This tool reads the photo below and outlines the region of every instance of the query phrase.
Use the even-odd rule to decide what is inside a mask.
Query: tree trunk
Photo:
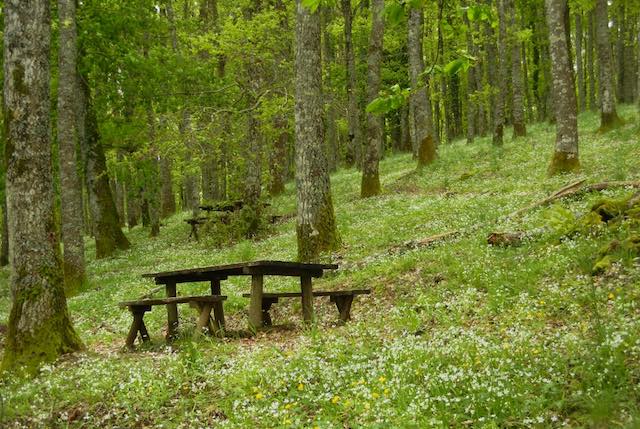
[[[424,12],[422,8],[412,8],[410,12],[408,26],[409,77],[412,89],[410,102],[413,115],[418,163],[418,168],[422,168],[435,160],[437,156],[433,129],[431,105],[429,94],[429,83],[420,76],[425,70],[423,55],[423,40]]]
[[[336,124],[337,117],[336,104],[334,97],[331,71],[332,65],[335,61],[334,45],[331,33],[328,26],[332,18],[332,8],[328,7],[322,7],[323,31],[323,60],[326,72],[325,74],[326,78],[324,100],[326,107],[326,125],[327,145],[326,149],[328,154],[329,170],[333,172],[337,170],[338,152],[338,132]]]
[[[477,74],[476,65],[469,66],[467,73],[467,115],[466,113],[467,121],[466,137],[468,145],[469,144],[473,143],[476,133],[476,119],[477,111],[476,102],[478,86],[477,79]],[[472,27],[467,15],[466,12],[463,16],[464,23],[467,28],[466,35],[466,45],[468,53],[478,59],[477,45],[474,43]]]
[[[609,27],[608,7],[607,0],[596,0],[595,13],[596,39],[596,49],[598,58],[599,70],[599,78],[600,110],[601,122],[599,132],[605,132],[621,125],[621,121],[617,114],[616,107],[616,101],[613,77],[613,64],[609,32]]]
[[[286,118],[282,116],[278,116],[275,120],[274,127],[280,131],[280,132],[274,144],[274,148],[271,153],[270,164],[269,168],[270,172],[269,194],[272,196],[276,196],[282,194],[285,190],[285,182],[287,158],[287,149],[289,145],[290,134]]]
[[[595,35],[594,12],[593,10],[588,13],[588,22],[587,53],[587,67],[588,93],[588,103],[590,111],[596,111],[598,108],[596,93],[596,84],[594,60],[594,43]]]
[[[487,34],[490,46],[496,46],[494,51],[496,55],[493,61],[494,69],[492,87],[494,94],[492,110],[493,118],[493,130],[492,143],[496,146],[502,146],[505,120],[505,102],[507,94],[506,65],[508,56],[506,38],[506,21],[504,7],[504,0],[497,0],[499,21],[497,45],[494,45],[495,36],[493,29],[490,24],[486,24]]]
[[[322,73],[319,11],[312,12],[302,4],[302,0],[296,0],[297,11],[295,68],[296,72],[295,120],[296,154],[296,184],[298,205],[297,214],[297,226],[298,260],[303,261],[316,260],[321,252],[335,248],[339,241],[333,207],[324,141],[322,91]]]
[[[175,198],[173,190],[172,167],[172,161],[167,155],[160,157],[161,194],[161,218],[167,218],[174,214],[176,210]]]
[[[347,144],[345,162],[348,167],[352,167],[360,157],[360,153],[362,146],[362,135],[357,98],[357,88],[355,62],[355,56],[352,39],[352,17],[351,0],[341,0],[342,9],[344,20],[345,54],[346,82],[346,89],[348,102],[347,107],[348,134],[349,140]]]
[[[191,121],[191,112],[187,109],[183,109],[182,120],[180,131],[184,140],[185,148],[185,165],[186,169],[183,173],[183,210],[191,210],[195,215],[199,209],[199,198],[198,175],[194,172],[193,157],[193,149],[195,144]]]
[[[258,119],[253,113],[249,113],[247,119],[247,134],[245,138],[244,151],[244,157],[246,165],[244,189],[243,191],[244,205],[243,209],[244,227],[244,235],[248,238],[254,237],[260,228],[262,216],[261,198],[262,178],[262,136],[260,132],[260,124]]]
[[[78,172],[78,162],[77,158],[78,150],[76,126],[75,98],[77,90],[76,79],[77,60],[76,11],[75,0],[58,0],[58,8],[60,28],[58,105],[57,113],[58,119],[57,125],[59,148],[60,174],[61,222],[61,237],[64,244],[63,265],[65,288],[67,292],[78,291],[86,279],[84,250],[82,208],[82,189],[81,182]]]
[[[0,246],[0,266],[4,267],[9,264],[9,232],[8,227],[7,204],[6,197],[4,194],[2,197],[2,225],[1,232],[2,234]]]
[[[51,29],[50,2],[45,0],[35,0],[30,2],[12,1],[4,3],[4,121],[7,169],[6,174],[6,189],[9,225],[9,241],[11,264],[11,289],[12,303],[1,369],[11,370],[21,367],[34,374],[42,362],[53,361],[61,354],[77,350],[83,347],[71,324],[66,303],[60,248],[55,229],[53,176],[51,160],[49,83],[50,75],[49,61]]]
[[[152,104],[148,102],[146,107],[149,141],[149,151],[146,162],[148,171],[146,175],[145,185],[145,200],[148,201],[148,206],[150,221],[150,237],[156,237],[160,234],[161,196],[159,166],[157,151],[156,130],[155,117]]]
[[[511,71],[512,95],[513,138],[526,136],[526,123],[524,105],[524,84],[522,70],[522,63],[520,42],[517,37],[517,33],[519,29],[516,23],[516,13],[513,0],[505,0],[505,5],[508,23],[508,30],[506,33],[509,41],[511,52]]]
[[[367,123],[366,144],[361,185],[361,197],[365,198],[380,194],[381,190],[379,171],[380,149],[382,145],[383,133],[381,116],[373,113],[367,113]],[[378,97],[381,85],[381,72],[383,57],[384,20],[383,21],[384,0],[372,0],[371,15],[372,24],[369,40],[367,92],[369,103]]]
[[[568,11],[567,0],[546,0],[547,21],[549,29],[550,52],[552,61],[553,89],[556,121],[556,139],[554,155],[549,168],[550,175],[572,171],[579,169],[577,117],[577,105],[573,73],[567,39],[567,31],[565,24]]]
[[[86,185],[88,190],[89,204],[93,226],[93,230],[96,246],[96,258],[102,258],[110,256],[118,249],[124,250],[130,248],[130,243],[122,232],[119,223],[118,215],[109,183],[109,178],[106,166],[106,160],[100,138],[96,116],[90,97],[89,87],[85,75],[80,78],[81,86],[79,97],[82,101],[82,110],[78,113],[85,117],[84,124],[84,141],[80,141],[84,149]]]
[[[502,97],[501,84],[501,72],[502,68],[499,59],[498,46],[497,46],[495,33],[490,23],[485,23],[484,26],[486,41],[486,53],[487,57],[489,82],[491,87],[491,119],[492,141],[494,145],[499,146],[503,144],[503,127],[504,105]],[[500,23],[504,21],[502,13],[500,15]],[[505,55],[504,51],[499,55]],[[492,0],[488,0],[489,4]]]
[[[586,88],[584,76],[583,57],[582,53],[583,37],[582,11],[577,11],[575,17],[575,39],[577,79],[578,93],[578,104],[580,113],[586,109],[586,93],[585,95]]]

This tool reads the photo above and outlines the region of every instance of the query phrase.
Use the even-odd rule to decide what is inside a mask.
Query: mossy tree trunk
[[[297,219],[298,260],[303,261],[316,260],[321,252],[335,248],[339,243],[333,207],[324,138],[322,91],[322,73],[320,32],[321,28],[319,11],[312,12],[302,4],[302,0],[296,0],[296,24],[295,81],[296,85],[295,108]]]
[[[507,42],[511,52],[511,72],[512,94],[513,137],[524,137],[527,133],[526,129],[525,106],[524,100],[525,84],[522,69],[523,60],[521,56],[521,45],[517,35],[519,31],[516,18],[516,11],[513,0],[503,0],[504,4],[507,23],[507,30],[506,32]]]
[[[612,53],[612,48],[610,43],[609,26],[608,5],[607,0],[596,0],[595,10],[596,44],[596,50],[598,59],[599,71],[600,116],[601,118],[600,131],[605,132],[619,126],[621,121],[617,114],[616,105],[616,98],[614,84],[614,75]]]
[[[429,83],[420,76],[425,70],[423,55],[423,42],[424,12],[422,7],[410,9],[408,25],[408,33],[409,79],[413,90],[411,94],[410,101],[413,118],[417,154],[418,168],[422,168],[435,160],[437,155],[433,127],[431,103],[429,95]]]
[[[55,229],[53,176],[51,154],[50,128],[49,67],[51,19],[49,0],[36,0],[28,2],[13,0],[4,3],[4,111],[7,167],[6,187],[10,235],[9,240],[11,263],[11,289],[12,303],[1,369],[24,368],[34,373],[40,363],[54,360],[61,354],[78,350],[82,345],[71,324],[66,303],[60,248]]]
[[[351,0],[341,0],[341,4],[344,22],[344,36],[345,46],[344,51],[346,75],[347,109],[348,133],[348,141],[346,151],[345,162],[348,167],[354,166],[360,157],[360,153],[362,146],[362,135],[357,98],[357,79],[355,63],[355,56],[352,37],[352,27],[353,13],[351,4]]]
[[[100,139],[96,115],[93,106],[86,77],[84,76],[80,79],[81,85],[80,97],[83,102],[83,107],[78,114],[84,115],[84,141],[80,141],[84,149],[85,167],[85,178],[88,196],[96,248],[96,258],[110,257],[117,249],[126,250],[131,246],[121,229],[117,211],[109,183],[109,178],[104,151]]]
[[[568,9],[567,0],[546,0],[547,21],[549,29],[550,50],[552,62],[553,90],[556,121],[556,139],[554,155],[549,168],[549,174],[554,174],[573,171],[579,169],[577,117],[577,104],[574,79],[567,37],[568,33],[566,28]]]
[[[82,189],[81,182],[78,172],[78,163],[77,156],[78,150],[76,126],[75,98],[78,88],[76,84],[77,54],[76,11],[75,0],[58,0],[59,34],[60,41],[59,56],[59,82],[58,86],[57,131],[59,146],[60,177],[61,219],[61,237],[64,244],[63,265],[65,287],[68,292],[79,290],[85,280],[85,265],[82,210]]]
[[[367,113],[366,143],[361,184],[361,197],[365,198],[380,194],[381,190],[379,175],[379,163],[383,137],[382,116],[372,113]],[[383,57],[384,20],[383,21],[384,0],[372,0],[371,7],[371,17],[372,22],[369,40],[367,88],[368,103],[378,98],[381,85],[381,72]]]
[[[9,235],[8,224],[7,207],[6,196],[2,194],[2,219],[1,217],[2,225],[1,231],[2,235],[0,245],[0,266],[4,267],[9,264]]]
[[[332,73],[331,71],[335,62],[335,52],[333,36],[329,30],[329,25],[333,18],[333,8],[326,6],[322,8],[322,23],[323,29],[322,33],[323,55],[324,69],[326,70],[325,77],[325,85],[324,100],[326,107],[326,148],[330,171],[336,171],[338,163],[338,131],[336,122],[337,118],[336,98],[333,92]]]

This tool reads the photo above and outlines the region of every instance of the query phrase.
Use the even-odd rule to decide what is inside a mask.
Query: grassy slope
[[[87,351],[46,367],[35,380],[7,379],[0,383],[7,426],[80,427],[182,427],[216,425],[223,427],[389,427],[464,426],[475,427],[586,426],[633,425],[638,411],[640,368],[640,291],[639,266],[616,267],[613,272],[595,281],[585,273],[608,234],[557,241],[550,232],[520,248],[491,248],[484,241],[491,230],[531,229],[544,225],[551,209],[539,209],[508,223],[494,222],[457,240],[400,255],[384,254],[391,245],[457,228],[497,219],[582,176],[594,181],[640,178],[640,146],[635,128],[629,126],[604,136],[596,136],[597,119],[588,113],[581,118],[581,158],[583,169],[581,175],[546,178],[546,167],[551,154],[555,129],[545,124],[533,126],[527,139],[508,141],[503,149],[494,149],[486,138],[469,147],[461,142],[440,148],[440,157],[434,166],[417,175],[410,155],[390,156],[380,164],[385,195],[367,200],[358,199],[359,172],[342,170],[331,178],[343,247],[333,256],[350,269],[316,283],[323,288],[372,287],[375,293],[354,303],[354,321],[343,328],[334,325],[336,310],[323,301],[316,301],[320,322],[315,329],[302,328],[297,301],[276,305],[274,319],[288,328],[261,334],[256,339],[188,340],[196,314],[182,308],[185,337],[172,349],[161,340],[165,311],[156,308],[147,318],[154,345],[142,351],[128,354],[121,349],[131,316],[116,306],[117,301],[142,295],[154,286],[139,276],[144,272],[257,259],[293,259],[295,255],[294,220],[278,226],[275,234],[258,242],[243,242],[221,250],[187,241],[188,227],[180,215],[168,220],[159,239],[148,239],[146,230],[134,229],[129,235],[134,249],[108,261],[90,261],[91,290],[68,300],[75,325],[87,345]],[[246,279],[230,280],[222,289],[230,297],[225,306],[230,327],[246,324]],[[6,270],[0,277],[0,320],[6,320],[10,306]],[[295,211],[294,191],[290,184],[285,195],[273,203],[281,214]],[[570,210],[583,211],[600,196],[594,194],[562,202]],[[294,282],[267,279],[267,289],[295,290]],[[206,292],[207,284],[180,287],[180,293]],[[616,190],[607,195],[625,195],[630,191]],[[636,110],[622,109],[630,118]]]

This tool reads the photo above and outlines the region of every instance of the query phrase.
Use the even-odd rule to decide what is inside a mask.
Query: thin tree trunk
[[[499,146],[503,144],[504,110],[502,83],[502,65],[500,64],[498,48],[495,33],[490,23],[485,23],[486,50],[488,65],[489,82],[491,86],[491,115],[492,141],[494,145]],[[500,23],[504,22],[503,14],[500,11]],[[505,55],[504,50],[499,55]],[[490,5],[491,0],[488,0]]]
[[[77,89],[76,81],[77,59],[76,5],[74,0],[58,0],[58,9],[60,28],[58,104],[57,114],[58,120],[57,126],[59,147],[60,173],[61,223],[61,237],[64,244],[63,265],[65,288],[67,292],[77,291],[86,280],[83,232],[82,205],[82,189],[81,182],[78,172],[78,146],[77,142],[75,100]]]
[[[347,100],[348,98],[347,109],[348,133],[349,140],[347,145],[345,162],[348,167],[352,167],[360,157],[360,153],[362,146],[362,135],[357,98],[357,88],[355,62],[355,56],[352,39],[352,25],[353,13],[351,7],[351,0],[341,0],[342,9],[344,20],[345,54],[346,84]]]
[[[526,136],[526,123],[524,105],[524,84],[523,80],[521,50],[520,43],[517,38],[517,33],[519,29],[516,23],[516,13],[513,0],[505,0],[505,5],[508,23],[508,28],[506,36],[508,37],[511,51],[511,71],[512,95],[513,138]]]
[[[472,65],[467,72],[467,115],[466,113],[467,121],[466,137],[468,144],[472,144],[476,134],[476,117],[478,109],[476,105],[477,91],[478,87],[477,78],[477,70],[475,65]],[[468,18],[466,12],[463,16],[464,23],[467,28],[466,35],[466,44],[469,54],[478,58],[477,45],[474,43],[472,27]]]
[[[335,248],[339,241],[333,207],[324,141],[322,92],[322,75],[320,28],[320,16],[318,11],[313,13],[302,4],[302,0],[296,0],[296,40],[295,66],[296,74],[295,131],[296,141],[296,183],[298,207],[297,214],[297,226],[298,260],[303,261],[317,260],[321,252]]]
[[[49,78],[50,35],[51,31],[50,2],[46,0],[35,0],[30,2],[12,1],[4,3],[4,124],[6,144],[6,190],[9,225],[9,241],[11,264],[11,288],[12,304],[0,370],[11,370],[21,367],[34,374],[42,362],[55,360],[59,355],[80,349],[82,345],[71,324],[66,302],[60,248],[55,229],[53,176],[51,160]]]
[[[336,124],[337,115],[335,98],[333,92],[333,86],[331,72],[332,65],[335,61],[334,43],[328,27],[332,18],[332,8],[328,7],[322,7],[323,29],[323,60],[326,72],[325,74],[326,78],[324,100],[326,107],[326,122],[327,150],[329,166],[329,171],[336,171],[338,158],[338,132]]]
[[[269,194],[272,196],[276,196],[282,194],[285,190],[286,167],[287,159],[287,149],[289,145],[290,134],[286,118],[279,116],[275,119],[274,127],[280,131],[278,136],[274,144],[274,148],[271,153],[270,166],[270,173]]]
[[[617,127],[622,123],[617,114],[615,92],[613,78],[613,63],[609,32],[609,26],[608,7],[607,0],[596,0],[595,13],[596,39],[596,50],[598,58],[599,69],[600,109],[601,122],[599,131],[604,132]]]
[[[547,21],[549,29],[550,50],[552,62],[554,104],[556,111],[556,140],[554,156],[549,168],[549,174],[562,173],[579,169],[577,118],[577,104],[573,72],[567,38],[568,32],[565,24],[568,20],[568,9],[567,0],[546,0]]]
[[[161,217],[165,218],[169,217],[175,213],[176,209],[175,196],[173,191],[172,162],[170,158],[166,155],[160,158],[161,193]]]
[[[577,10],[575,17],[575,40],[577,77],[578,95],[578,104],[580,113],[586,109],[586,93],[585,95],[586,88],[584,74],[582,47],[583,43],[583,35],[582,12]]]
[[[421,76],[425,69],[423,57],[423,42],[424,12],[422,8],[412,8],[410,11],[408,27],[409,79],[413,90],[410,98],[411,108],[413,112],[413,123],[415,131],[414,139],[416,144],[418,163],[418,168],[422,168],[435,160],[437,156],[433,129],[431,105],[428,92],[429,84]]]
[[[598,109],[596,83],[594,61],[594,56],[595,50],[594,43],[595,35],[594,12],[593,10],[588,13],[588,26],[587,49],[587,67],[588,93],[588,103],[590,111],[595,111]]]
[[[365,198],[380,194],[381,190],[379,175],[380,150],[383,138],[382,117],[373,113],[367,113],[367,125],[366,144],[361,185],[361,197]],[[372,25],[369,40],[367,90],[369,103],[378,97],[381,85],[381,72],[383,57],[384,20],[383,21],[384,0],[372,0],[371,15]]]

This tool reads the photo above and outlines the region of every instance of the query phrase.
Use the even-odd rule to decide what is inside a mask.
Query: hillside
[[[581,173],[549,178],[546,174],[556,132],[552,124],[532,125],[527,138],[506,141],[503,148],[493,148],[488,137],[468,146],[463,140],[440,148],[437,162],[418,174],[410,154],[389,155],[380,163],[383,196],[359,199],[359,171],[342,169],[332,176],[332,189],[342,246],[331,258],[346,268],[315,283],[319,288],[373,288],[373,294],[355,299],[351,324],[337,326],[334,306],[316,299],[318,326],[303,328],[297,300],[275,305],[274,322],[281,326],[252,338],[190,340],[196,313],[182,310],[184,336],[169,348],[162,339],[165,310],[156,307],[146,318],[153,345],[130,353],[122,348],[131,316],[116,303],[148,293],[155,285],[141,278],[141,273],[260,259],[293,260],[296,255],[295,220],[284,221],[261,239],[217,248],[205,237],[198,244],[188,240],[187,213],[166,220],[158,239],[148,239],[148,231],[138,227],[129,232],[133,248],[111,259],[95,261],[92,241],[88,240],[90,287],[68,300],[71,316],[87,350],[45,367],[35,379],[17,377],[0,381],[6,427],[363,427],[636,427],[640,422],[640,267],[637,260],[615,265],[599,277],[589,275],[599,250],[615,236],[607,229],[560,239],[550,220],[560,209],[555,206],[538,208],[510,221],[497,220],[582,177],[592,182],[640,179],[640,146],[635,121],[605,135],[596,134],[599,118],[589,113],[580,116]],[[224,285],[226,315],[231,329],[243,328],[246,320],[248,282],[233,279]],[[389,254],[388,249],[411,240],[478,224],[485,226],[427,248]],[[485,242],[491,231],[529,231],[552,225],[519,247],[490,247]],[[614,199],[632,194],[631,190],[620,188],[559,201],[563,208],[580,214],[604,196]],[[271,201],[274,213],[295,213],[295,190],[290,182],[284,195]],[[0,321],[5,322],[10,308],[7,270],[0,279]],[[266,280],[266,290],[295,290],[295,283]],[[208,284],[179,288],[183,294],[207,291]],[[620,109],[629,120],[638,114],[634,106]]]

